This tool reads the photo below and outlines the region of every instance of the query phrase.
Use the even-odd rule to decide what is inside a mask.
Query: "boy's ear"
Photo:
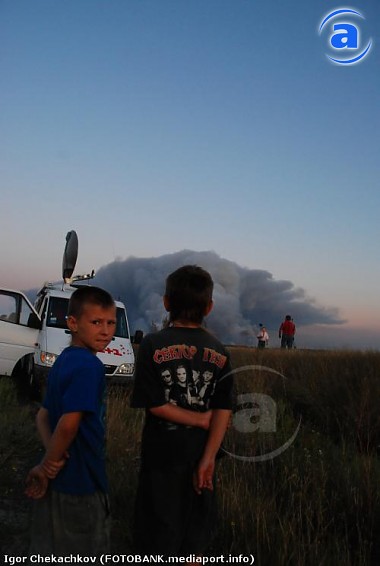
[[[206,317],[212,310],[214,305],[213,300],[211,300],[207,306],[205,310],[205,312],[204,316]]]
[[[77,330],[77,322],[76,317],[75,317],[71,315],[67,317],[67,325],[70,331],[75,333]]]

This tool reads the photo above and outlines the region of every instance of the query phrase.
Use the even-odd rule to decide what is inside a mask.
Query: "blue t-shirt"
[[[105,461],[105,373],[103,364],[91,351],[85,348],[70,346],[65,349],[57,359],[49,373],[46,396],[43,405],[48,411],[51,430],[53,431],[62,415],[73,412],[83,412],[83,417],[80,424],[78,432],[69,449],[70,456],[67,460],[65,465],[51,484],[53,489],[60,492],[76,495],[83,495],[92,493],[99,490],[104,492],[108,490]]]

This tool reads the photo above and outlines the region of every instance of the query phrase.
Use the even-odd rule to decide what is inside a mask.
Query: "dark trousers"
[[[294,337],[293,335],[288,335],[284,334],[286,335],[282,335],[281,342],[281,348],[282,348],[293,349]]]
[[[176,556],[186,556],[190,554],[200,554],[206,550],[215,531],[216,521],[216,505],[215,492],[204,489],[200,495],[195,492],[192,481],[195,464],[185,463],[182,464],[153,469],[141,469],[135,507],[135,523],[134,527],[135,551],[141,554],[160,554]]]

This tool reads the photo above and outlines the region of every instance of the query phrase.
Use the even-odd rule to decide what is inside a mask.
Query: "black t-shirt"
[[[142,464],[150,467],[168,465],[176,463],[193,462],[201,457],[209,433],[201,428],[182,425],[154,417],[148,409],[161,406],[169,402],[183,408],[202,412],[211,409],[232,409],[232,378],[229,354],[219,341],[204,328],[169,327],[159,332],[147,335],[140,345],[136,365],[135,381],[131,403],[131,407],[147,409],[142,441]]]

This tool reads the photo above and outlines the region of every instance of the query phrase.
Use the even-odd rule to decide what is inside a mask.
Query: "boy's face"
[[[88,304],[84,304],[82,313],[79,318],[72,316],[68,316],[67,324],[72,333],[72,345],[87,348],[95,354],[105,349],[111,340],[114,334],[116,325],[116,306],[104,308],[100,305]]]

